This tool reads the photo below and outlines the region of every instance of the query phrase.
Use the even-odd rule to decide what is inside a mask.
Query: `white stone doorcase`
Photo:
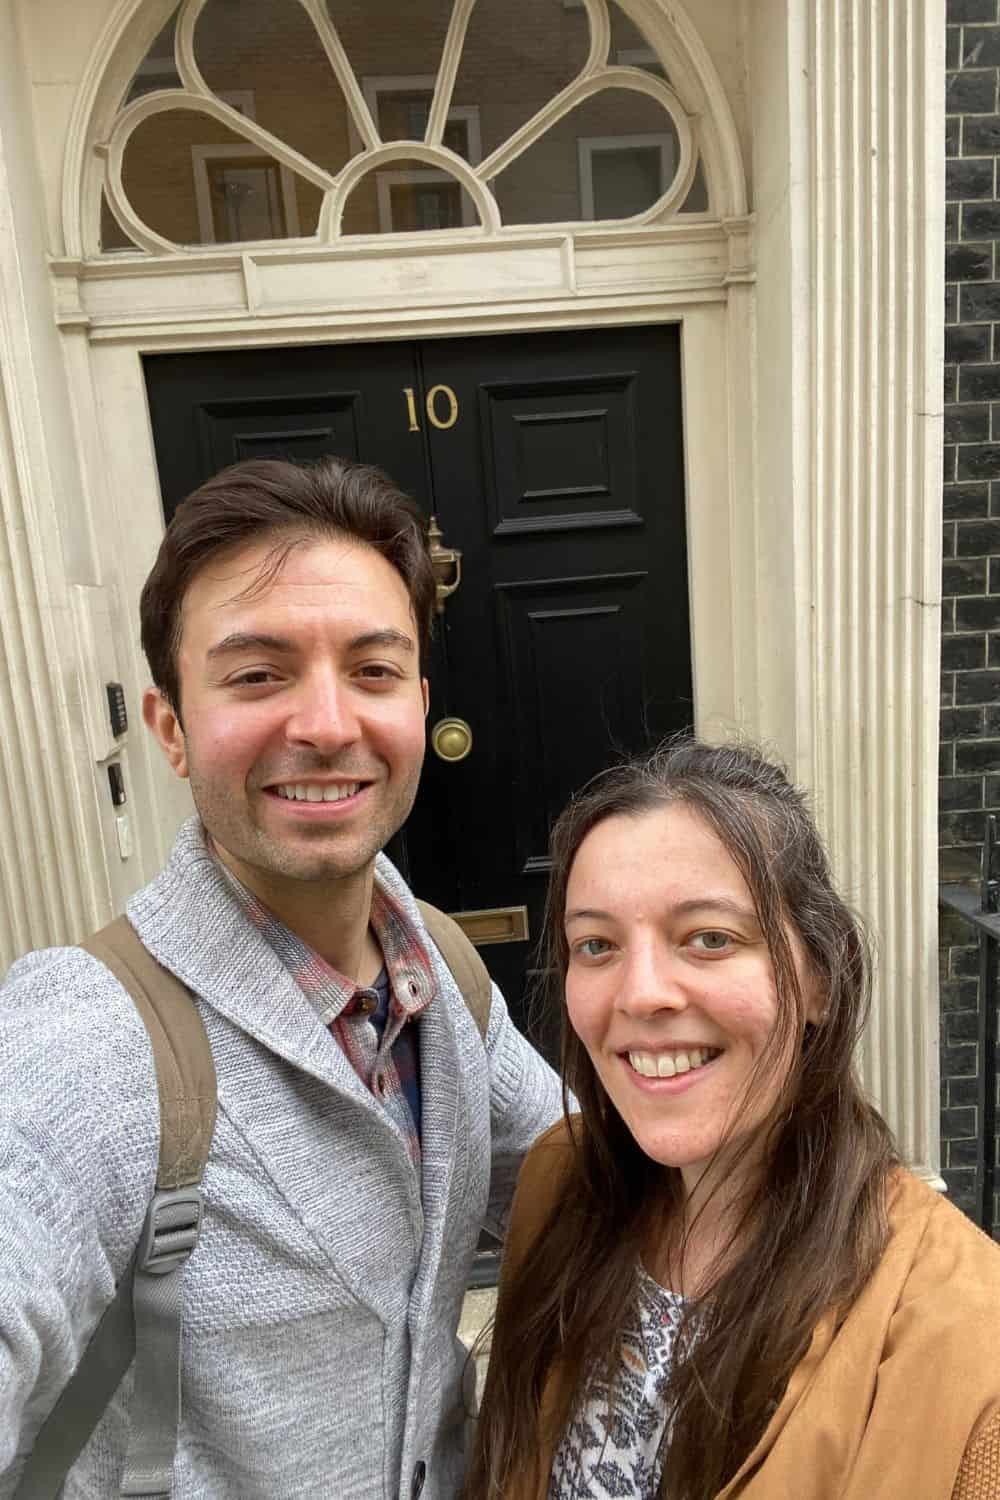
[[[393,4],[382,0],[379,35],[352,37],[339,0],[256,0],[239,14],[285,11],[302,28],[339,110],[340,157],[322,160],[306,128],[284,133],[250,78],[219,73],[205,41],[223,10],[211,0],[2,0],[0,33],[0,965],[32,947],[74,940],[104,920],[158,868],[185,804],[137,722],[144,674],[135,605],[163,525],[141,363],[145,353],[671,322],[681,327],[696,721],[708,737],[743,729],[778,751],[813,792],[842,884],[879,934],[880,980],[862,1061],[867,1081],[915,1168],[933,1181],[938,1167],[936,824],[943,238],[944,0],[533,0],[533,17],[579,39],[518,119],[470,81],[512,9],[493,0],[425,0],[440,34],[435,58],[391,44]],[[104,685],[122,682],[131,718],[124,735],[111,734]],[[129,801],[112,805],[108,766],[120,769]]]

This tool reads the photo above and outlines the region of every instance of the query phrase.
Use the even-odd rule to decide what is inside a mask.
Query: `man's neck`
[[[372,985],[382,966],[382,953],[370,927],[374,872],[373,864],[355,874],[335,880],[314,882],[282,879],[234,860],[230,854],[216,844],[216,855],[278,920],[316,952],[338,973],[360,985]]]

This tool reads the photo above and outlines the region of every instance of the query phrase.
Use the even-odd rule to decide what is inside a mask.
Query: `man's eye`
[[[266,684],[274,680],[274,673],[269,669],[260,668],[246,671],[231,679],[231,685],[242,686],[253,686]]]
[[[706,951],[715,952],[724,951],[731,943],[730,935],[726,932],[715,930],[708,930],[695,934],[692,940],[695,945]]]
[[[359,675],[368,680],[389,680],[398,678],[400,674],[397,668],[384,664],[375,663],[362,666],[359,670]]]

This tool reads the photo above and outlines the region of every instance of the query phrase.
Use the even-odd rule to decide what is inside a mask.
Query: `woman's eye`
[[[705,951],[715,952],[724,951],[731,943],[730,935],[725,932],[714,930],[707,930],[694,935],[693,941],[696,946],[700,947]]]
[[[574,953],[584,958],[597,958],[605,955],[611,948],[611,944],[603,938],[588,938],[574,945]]]

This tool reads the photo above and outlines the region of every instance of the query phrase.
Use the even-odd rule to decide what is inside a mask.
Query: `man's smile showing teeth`
[[[318,802],[336,802],[356,795],[361,784],[357,782],[333,784],[299,783],[278,785],[272,789],[277,797],[287,800]]]
[[[652,1078],[669,1078],[695,1070],[710,1062],[720,1055],[721,1049],[704,1047],[653,1054],[645,1051],[629,1051],[627,1055],[632,1069],[643,1077]]]

